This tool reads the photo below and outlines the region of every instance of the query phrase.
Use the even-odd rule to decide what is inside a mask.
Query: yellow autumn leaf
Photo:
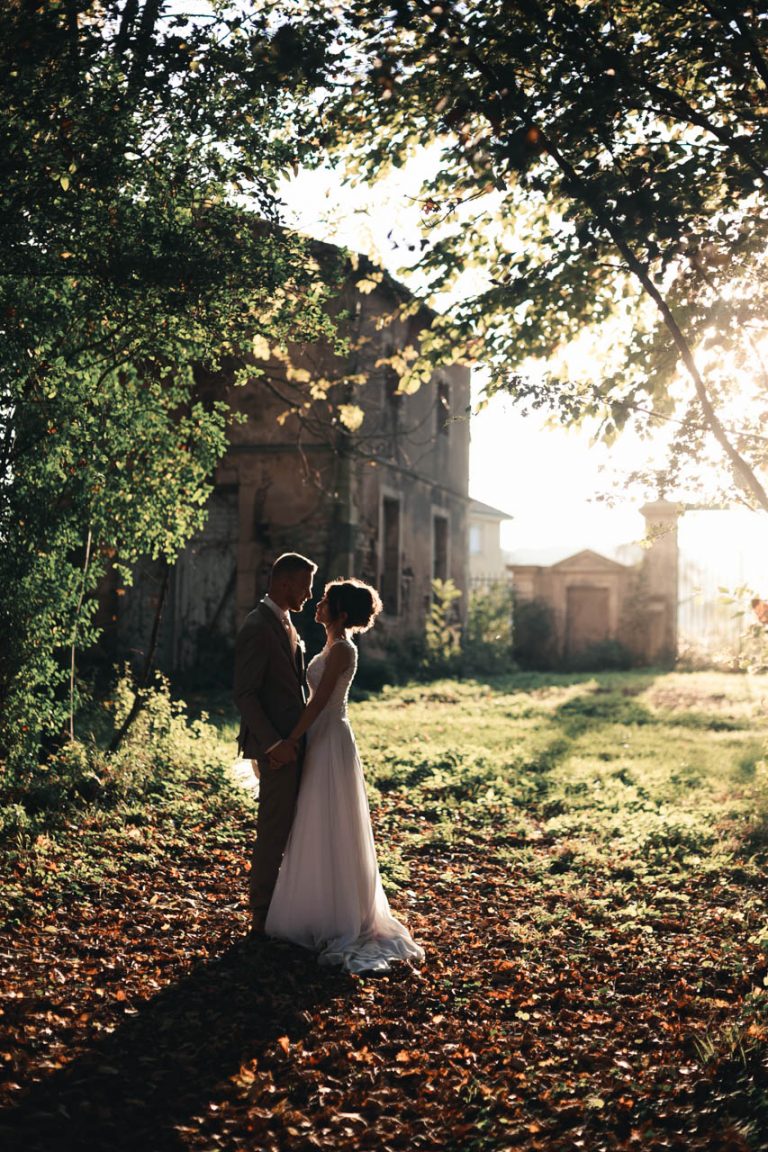
[[[359,406],[350,404],[341,404],[338,409],[339,418],[342,424],[351,432],[357,431],[363,423],[364,417],[364,412]]]
[[[375,367],[389,367],[399,376],[403,375],[407,369],[407,364],[403,356],[397,352],[392,355],[378,359],[375,363]]]
[[[289,366],[286,373],[288,379],[294,382],[301,383],[309,383],[311,379],[311,375],[307,369],[295,368]]]
[[[371,273],[369,276],[359,280],[355,284],[356,289],[363,294],[369,294],[374,291],[383,279],[383,273]]]
[[[416,372],[412,371],[401,377],[397,389],[397,394],[402,395],[412,395],[418,391],[422,383],[428,382],[429,376],[425,376]]]

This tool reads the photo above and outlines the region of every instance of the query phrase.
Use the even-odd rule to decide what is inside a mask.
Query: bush
[[[402,684],[423,678],[426,655],[426,648],[423,634],[410,633],[403,636],[386,638],[382,644],[383,652],[381,656],[368,656],[361,652],[361,666],[354,683],[358,687],[373,691],[377,690],[385,684]]]
[[[469,674],[497,674],[514,671],[513,640],[514,593],[509,583],[499,581],[470,594],[466,624],[462,640],[462,670]]]
[[[359,693],[378,692],[386,685],[396,685],[403,680],[402,669],[394,654],[387,657],[369,657],[361,654],[359,665],[353,684],[353,691]]]
[[[119,750],[112,755],[94,740],[71,741],[16,782],[8,779],[0,796],[0,840],[25,829],[40,832],[63,824],[73,813],[93,805],[103,811],[171,792],[176,784],[195,775],[223,769],[219,736],[204,714],[194,721],[188,718],[185,702],[172,698],[168,681],[159,675],[153,687],[143,690],[143,705]],[[103,709],[110,712],[114,727],[119,726],[131,705],[134,691],[129,674],[123,674]]]
[[[629,670],[633,665],[633,654],[626,646],[616,640],[607,639],[588,646],[568,659],[567,666],[570,670],[585,671],[615,670],[620,671]]]
[[[459,672],[461,659],[461,627],[457,607],[457,602],[462,594],[451,579],[443,580],[436,579],[432,581],[433,597],[425,627],[425,655],[423,661],[423,671],[431,677],[451,676]]]
[[[22,779],[4,778],[0,792],[0,871],[10,879],[0,890],[0,924],[75,900],[90,899],[127,872],[133,875],[165,865],[170,854],[207,853],[221,845],[240,846],[249,839],[254,821],[252,794],[234,782],[231,772],[236,750],[203,715],[190,720],[184,702],[172,698],[167,680],[159,677],[153,687],[143,691],[144,705],[117,752],[105,751],[114,723],[98,725],[99,739],[70,742]],[[133,700],[133,687],[128,677],[123,677],[102,707],[112,722],[120,724]]]
[[[548,603],[540,599],[522,600],[515,598],[513,610],[513,657],[520,667],[526,670],[548,670],[555,664],[554,640],[555,633],[553,611]]]
[[[17,839],[29,833],[32,827],[32,822],[28,813],[24,806],[18,803],[10,803],[0,808],[0,843],[13,839]]]

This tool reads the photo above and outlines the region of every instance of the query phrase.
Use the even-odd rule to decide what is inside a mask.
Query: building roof
[[[642,559],[645,550],[638,545],[630,543],[616,548],[614,557],[608,557],[592,549],[584,549],[574,553],[571,546],[551,546],[546,548],[524,549],[517,549],[504,553],[508,568],[553,568],[586,567],[602,569],[635,567]]]
[[[512,567],[549,567],[573,554],[570,546],[562,546],[554,545],[549,547],[531,548],[516,548],[505,553],[507,564]]]
[[[630,561],[611,559],[591,549],[585,549],[575,553],[556,546],[545,549],[516,550],[506,554],[507,567],[511,569],[549,568],[554,569],[595,570],[623,570],[634,566],[635,560]]]
[[[498,521],[509,521],[515,519],[512,515],[482,502],[472,499],[471,498],[468,507],[468,515]]]
[[[584,570],[588,569],[617,570],[625,570],[628,566],[604,556],[590,549],[585,549],[569,556],[551,566],[560,569],[570,568]]]
[[[589,571],[624,570],[632,566],[606,557],[590,549],[585,549],[562,557],[562,551],[551,550],[542,550],[513,553],[508,565],[511,569],[534,568],[548,568],[562,570]]]

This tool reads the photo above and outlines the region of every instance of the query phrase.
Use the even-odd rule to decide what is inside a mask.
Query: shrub
[[[0,924],[73,900],[90,899],[106,885],[118,884],[120,875],[144,873],[167,862],[169,855],[190,852],[204,854],[221,845],[243,845],[250,836],[254,818],[252,794],[235,782],[230,769],[236,750],[203,715],[190,720],[183,702],[172,697],[167,681],[159,677],[153,687],[143,690],[144,704],[117,753],[104,751],[112,725],[101,725],[101,746],[92,740],[70,742],[21,781],[5,776],[0,793],[0,866],[10,882],[0,887]],[[123,677],[104,707],[119,724],[134,695],[129,678]]]
[[[513,657],[521,668],[528,670],[547,670],[554,666],[555,656],[553,649],[555,634],[553,612],[549,604],[541,599],[521,600],[516,597],[513,606]]]
[[[423,634],[411,633],[401,636],[385,638],[382,645],[383,654],[368,656],[361,647],[360,670],[355,678],[354,685],[365,690],[377,690],[385,684],[404,684],[411,680],[423,678],[426,655],[425,639]]]
[[[459,670],[461,657],[461,627],[457,609],[457,602],[462,594],[451,579],[443,580],[432,580],[433,597],[425,627],[425,654],[423,662],[423,670],[429,675],[434,677],[455,675]]]
[[[581,671],[616,670],[629,670],[633,665],[633,654],[628,648],[617,640],[607,639],[588,646],[568,659],[567,664],[569,669]]]
[[[403,679],[402,668],[394,652],[387,657],[370,657],[361,653],[360,661],[353,685],[353,690],[356,694],[379,691],[386,685],[396,685]]]
[[[514,670],[513,636],[514,594],[510,583],[500,581],[470,593],[466,625],[462,640],[462,670],[470,674],[497,674]]]
[[[222,770],[219,736],[205,715],[190,721],[184,701],[172,699],[169,682],[159,675],[153,686],[142,691],[143,705],[118,752],[111,754],[94,741],[70,741],[24,777],[21,782],[7,779],[0,797],[0,840],[27,829],[39,832],[61,825],[77,810],[92,806],[106,812],[124,804],[145,802],[149,797],[170,794],[177,785],[193,776]],[[115,726],[121,723],[132,701],[134,690],[127,672],[122,675],[105,707],[111,712]]]

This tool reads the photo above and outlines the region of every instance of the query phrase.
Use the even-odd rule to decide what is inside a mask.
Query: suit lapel
[[[279,637],[300,681],[302,680],[302,673],[299,662],[300,660],[301,646],[297,646],[296,658],[293,657],[290,640],[285,628],[272,609],[267,604],[260,602],[258,608],[263,619],[272,627]]]

